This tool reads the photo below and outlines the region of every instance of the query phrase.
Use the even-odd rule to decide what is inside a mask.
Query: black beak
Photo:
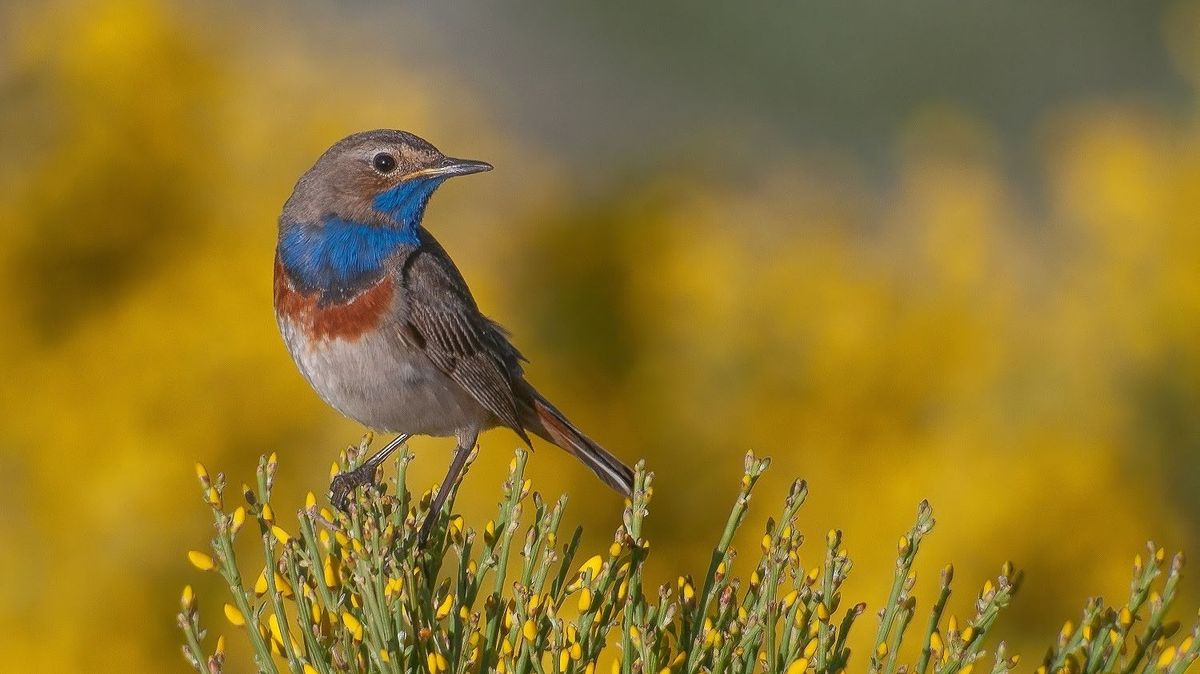
[[[444,157],[428,169],[420,170],[415,174],[425,176],[442,176],[449,177],[466,175],[489,171],[494,168],[491,164],[481,161],[448,157]]]

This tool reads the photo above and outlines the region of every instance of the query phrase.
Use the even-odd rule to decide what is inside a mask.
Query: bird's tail
[[[606,484],[626,497],[631,497],[634,484],[634,472],[616,457],[585,435],[568,420],[557,408],[530,387],[532,396],[532,418],[523,420],[530,431],[570,453],[586,465]]]

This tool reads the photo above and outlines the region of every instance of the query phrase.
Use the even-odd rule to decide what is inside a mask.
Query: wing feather
[[[422,350],[434,365],[462,387],[501,422],[528,440],[519,415],[515,391],[524,390],[515,385],[523,375],[521,364],[522,356],[509,341],[506,332],[480,312],[461,275],[437,242],[429,236],[404,264],[401,272],[406,319],[400,329],[401,337],[409,345]]]

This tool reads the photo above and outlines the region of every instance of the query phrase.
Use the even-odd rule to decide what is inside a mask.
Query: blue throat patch
[[[284,225],[278,245],[281,262],[296,285],[304,291],[321,291],[329,299],[336,299],[379,278],[386,260],[402,245],[416,246],[420,244],[419,231],[426,204],[433,193],[445,179],[437,177],[406,181],[379,195],[372,202],[376,209],[393,217],[396,223],[391,226],[369,225],[330,216],[321,224],[291,223]]]

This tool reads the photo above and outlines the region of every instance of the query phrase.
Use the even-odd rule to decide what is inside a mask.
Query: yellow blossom
[[[187,555],[190,562],[193,566],[202,571],[208,571],[214,568],[215,565],[212,557],[209,555],[200,551],[192,550]]]
[[[341,615],[342,622],[356,641],[361,641],[363,637],[363,627],[360,621],[351,613],[347,611],[343,611]]]
[[[232,535],[236,535],[245,522],[246,514],[245,508],[239,505],[234,511],[231,517],[230,526],[230,532]]]
[[[589,577],[594,580],[598,577],[603,564],[603,560],[599,555],[595,555],[586,561],[579,569],[579,575],[582,577]]]
[[[268,625],[272,638],[279,642],[280,644],[284,643],[279,621],[276,615],[273,613],[268,616]]]
[[[785,674],[802,674],[807,670],[809,662],[807,658],[802,657],[792,662],[788,667]]]
[[[814,656],[816,651],[819,646],[819,640],[816,638],[811,638],[804,647],[802,654],[806,659],[810,659]]]
[[[229,622],[236,627],[240,627],[245,625],[245,618],[238,608],[231,604],[227,603],[224,606],[224,614]]]

